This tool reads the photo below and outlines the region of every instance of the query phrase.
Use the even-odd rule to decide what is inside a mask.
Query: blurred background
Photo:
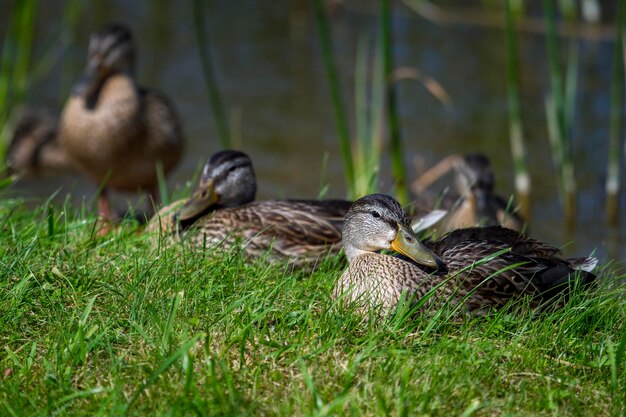
[[[132,1],[96,0],[33,3],[32,52],[23,95],[11,102],[3,132],[5,144],[10,138],[10,126],[21,103],[46,108],[58,116],[72,86],[84,67],[89,34],[110,21],[121,22],[133,29],[137,51],[137,77],[141,84],[164,92],[174,103],[182,121],[187,142],[184,159],[168,180],[169,188],[183,194],[205,160],[222,146],[208,94],[199,50],[209,53],[233,147],[249,152],[255,165],[261,198],[347,197],[347,188],[324,56],[320,43],[319,21],[314,0],[213,0],[209,2]],[[611,103],[614,90],[623,94],[623,67],[620,86],[614,78],[619,1],[509,1],[517,47],[521,117],[531,184],[529,222],[532,236],[564,247],[568,255],[585,255],[593,251],[603,259],[623,260],[626,255],[625,194],[620,191],[617,221],[606,221],[605,187],[612,123],[619,139],[619,162],[624,159],[622,126],[610,121],[612,110],[623,120],[623,109]],[[393,67],[402,74],[393,85],[407,183],[413,181],[423,170],[450,154],[479,152],[491,157],[499,194],[507,196],[515,194],[513,161],[511,157],[508,64],[504,1],[397,1],[390,1]],[[358,65],[375,65],[381,18],[381,2],[374,0],[327,0],[316,4],[323,7],[351,138],[356,139],[358,104]],[[565,82],[573,78],[575,87],[567,103],[572,113],[567,135],[576,184],[575,200],[577,208],[572,222],[567,221],[548,125],[546,98],[551,92],[550,59],[556,59]],[[27,176],[11,186],[10,194],[41,202],[57,191],[56,199],[61,202],[69,192],[75,203],[91,198],[96,187],[73,173],[55,173],[44,176]],[[378,189],[389,194],[394,192],[387,138],[382,137]],[[556,53],[551,57],[546,49],[549,21],[545,3],[554,3]],[[0,35],[5,36],[17,2],[1,0]],[[198,45],[198,22],[202,23],[209,44]],[[436,184],[435,189],[449,185],[449,177]],[[132,195],[118,195],[118,201],[132,200]]]

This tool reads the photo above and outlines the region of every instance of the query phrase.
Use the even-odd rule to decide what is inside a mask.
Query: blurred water
[[[211,2],[208,24],[219,83],[239,138],[239,147],[252,155],[259,181],[259,198],[317,196],[324,183],[330,186],[329,196],[345,196],[342,168],[311,2],[303,0],[262,2],[249,0]],[[451,153],[483,152],[492,158],[500,193],[507,196],[513,191],[505,89],[505,48],[503,31],[465,25],[437,26],[398,4],[394,13],[396,65],[418,68],[441,83],[453,99],[453,110],[446,109],[416,81],[403,81],[398,84],[402,131],[406,152],[406,162],[413,177],[413,160],[416,155],[431,164]],[[603,192],[607,148],[612,41],[580,41],[580,80],[574,137],[576,170],[580,188],[578,221],[574,232],[564,228],[549,149],[543,102],[548,83],[544,37],[537,35],[522,35],[521,41],[524,114],[533,183],[531,230],[534,236],[557,245],[569,242],[567,254],[584,255],[595,249],[602,258],[624,259],[626,252],[624,214],[619,229],[608,228],[604,219]],[[184,160],[168,181],[172,187],[185,185],[202,161],[220,148],[206,95],[193,32],[191,2],[139,1],[100,1],[81,18],[76,41],[69,47],[60,63],[34,89],[27,102],[58,111],[85,59],[88,33],[108,21],[120,21],[133,28],[138,48],[138,76],[143,84],[163,91],[175,102],[184,125],[188,146]],[[346,1],[332,19],[335,50],[348,104],[352,107],[356,44],[362,35],[375,36],[377,24],[375,1]],[[60,187],[59,200],[71,191],[74,202],[92,194],[95,186],[71,175],[57,175],[53,177],[26,179],[13,188],[20,195],[45,198]],[[40,2],[38,48],[60,27],[62,9],[55,2]],[[391,182],[383,166],[382,191],[389,191]],[[326,153],[329,159],[325,171],[321,171]],[[626,207],[626,200],[622,192],[622,207]]]

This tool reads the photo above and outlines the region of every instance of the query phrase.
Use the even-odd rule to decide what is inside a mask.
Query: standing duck
[[[197,188],[188,200],[175,202],[158,212],[147,226],[147,232],[160,232],[165,238],[175,236],[186,240],[199,247],[214,246],[227,250],[236,246],[241,247],[246,256],[257,257],[266,253],[270,261],[285,260],[295,265],[312,264],[328,253],[338,253],[341,248],[341,227],[345,215],[352,203],[344,200],[276,200],[254,201],[256,192],[256,180],[251,160],[245,153],[232,150],[217,152],[206,162]]]
[[[422,243],[410,229],[407,216],[394,198],[380,194],[373,194],[357,200],[346,215],[343,231],[343,245],[349,265],[338,281],[333,291],[333,296],[349,303],[357,303],[360,312],[376,307],[383,314],[393,310],[403,297],[416,301],[435,288],[437,292],[430,300],[436,304],[451,301],[453,306],[462,302],[467,311],[477,314],[502,306],[512,299],[528,296],[535,307],[548,302],[561,294],[566,294],[574,283],[590,284],[596,277],[590,272],[597,262],[594,258],[578,259],[565,259],[558,257],[558,249],[509,229],[498,226],[461,229],[451,232],[439,240]],[[400,253],[406,259],[379,253],[383,249]]]
[[[76,83],[63,111],[58,128],[59,142],[79,171],[103,188],[98,198],[100,216],[108,221],[114,217],[107,195],[108,189],[127,191],[145,190],[156,200],[157,178],[157,165],[161,164],[165,174],[169,173],[180,159],[183,148],[183,138],[179,121],[174,108],[167,98],[155,92],[138,86],[134,76],[135,51],[131,33],[126,27],[118,24],[110,24],[91,36],[89,44],[87,65],[83,77]]]

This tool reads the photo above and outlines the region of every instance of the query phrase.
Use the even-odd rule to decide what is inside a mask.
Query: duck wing
[[[493,227],[461,229],[448,234],[438,241],[425,243],[446,262],[450,274],[457,274],[456,281],[461,282],[464,287],[474,289],[477,298],[484,304],[501,305],[511,297],[528,294],[535,296],[542,300],[549,300],[563,293],[567,294],[572,284],[588,285],[595,280],[595,275],[582,269],[583,262],[579,259],[564,259],[558,256],[559,250],[553,246],[525,236],[513,230],[497,226]]]

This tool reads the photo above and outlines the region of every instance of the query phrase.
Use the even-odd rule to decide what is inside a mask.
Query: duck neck
[[[355,258],[364,254],[368,253],[368,251],[363,250],[351,245],[344,245],[344,250],[349,263],[351,263]]]

